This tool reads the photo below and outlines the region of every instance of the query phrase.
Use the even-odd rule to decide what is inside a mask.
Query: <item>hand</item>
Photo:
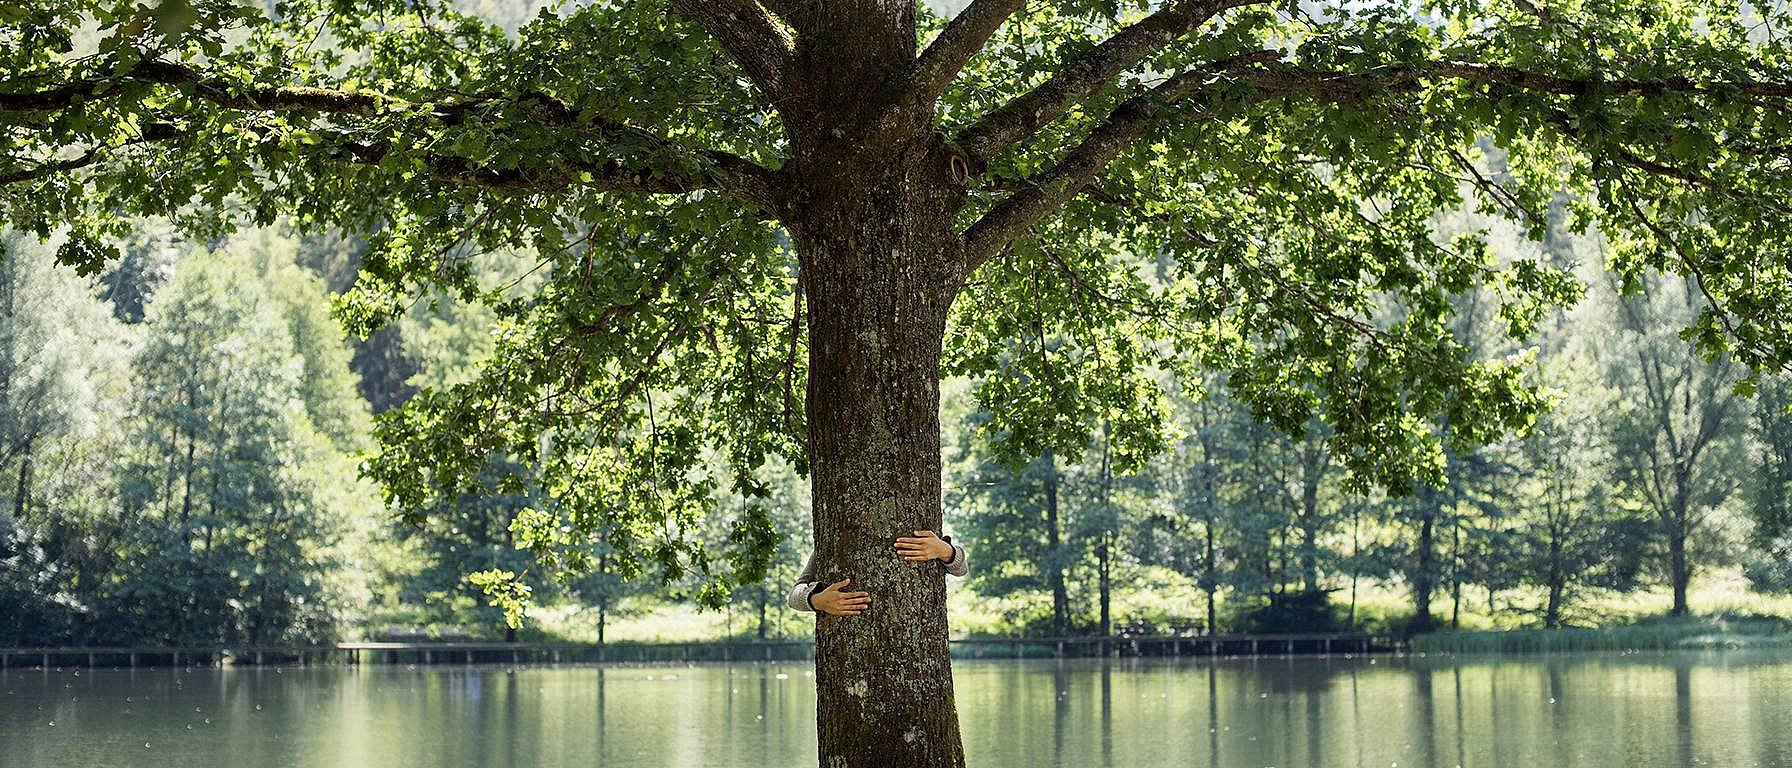
[[[923,562],[934,560],[949,562],[955,557],[955,551],[952,545],[938,537],[933,531],[919,530],[914,532],[914,537],[897,537],[894,545],[902,559],[913,562]]]
[[[850,579],[844,579],[812,593],[809,599],[810,604],[817,610],[835,616],[856,616],[868,609],[870,602],[869,594],[863,591],[845,592],[841,590],[849,585]]]

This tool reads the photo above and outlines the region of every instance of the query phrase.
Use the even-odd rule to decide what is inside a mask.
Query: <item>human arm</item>
[[[791,608],[801,611],[825,613],[836,616],[857,616],[869,608],[870,600],[868,593],[861,591],[844,591],[851,579],[844,579],[834,583],[824,585],[819,582],[800,582],[795,585],[787,601]]]
[[[841,591],[850,584],[850,578],[831,584],[822,584],[816,573],[814,553],[811,553],[787,598],[787,605],[795,610],[807,612],[819,612],[840,616],[855,616],[868,609],[870,602],[868,593],[861,591]]]
[[[961,577],[968,573],[968,555],[962,546],[951,541],[950,537],[940,537],[932,531],[916,530],[913,537],[898,537],[894,545],[902,559],[912,562],[942,561],[948,574]]]

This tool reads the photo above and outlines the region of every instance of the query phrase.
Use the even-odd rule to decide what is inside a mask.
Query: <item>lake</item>
[[[1725,653],[1594,655],[1492,659],[1388,658],[1356,659],[961,661],[954,665],[968,760],[975,766],[1413,767],[1792,766],[1792,652],[1736,651]],[[355,667],[6,671],[0,689],[0,765],[51,768],[178,765],[194,768],[663,766],[724,768],[815,765],[813,680],[806,662],[720,665],[508,667]]]

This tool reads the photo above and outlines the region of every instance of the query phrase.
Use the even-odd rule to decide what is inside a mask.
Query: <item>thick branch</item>
[[[1225,10],[1268,0],[1175,0],[1149,16],[1111,36],[1087,52],[1065,63],[1047,81],[987,114],[958,134],[956,143],[964,151],[974,170],[979,170],[1002,149],[1031,135],[1066,112],[1069,108],[1109,83],[1113,78]]]
[[[1055,166],[1031,178],[965,232],[970,270],[998,254],[1013,238],[1081,192],[1117,155],[1155,123],[1172,113],[1196,121],[1213,117],[1202,104],[1176,104],[1173,112],[1165,107],[1196,92],[1216,71],[1250,82],[1258,90],[1248,98],[1259,100],[1293,94],[1346,103],[1360,102],[1378,93],[1418,91],[1428,80],[1451,79],[1498,83],[1511,87],[1565,95],[1605,93],[1649,96],[1670,93],[1735,93],[1792,100],[1792,84],[1757,81],[1700,81],[1687,78],[1595,80],[1544,75],[1503,66],[1450,61],[1349,72],[1315,70],[1275,65],[1279,53],[1263,50],[1186,71],[1118,107]],[[1643,158],[1620,147],[1612,151],[1620,163],[1654,174],[1674,178],[1736,197],[1740,193],[1694,171],[1672,167]],[[1550,117],[1570,138],[1579,138],[1579,132],[1559,113]],[[960,143],[973,157],[978,150]]]
[[[930,102],[941,94],[960,70],[984,45],[1009,17],[1025,5],[1026,0],[975,0],[959,13],[919,56],[911,69],[902,102],[906,104],[918,104]]]
[[[1000,252],[1011,240],[1082,191],[1114,158],[1167,112],[1171,104],[1198,90],[1214,73],[1275,56],[1275,52],[1261,51],[1217,62],[1179,74],[1118,106],[1055,166],[1027,180],[1027,185],[994,207],[965,232],[968,269],[973,270]],[[1194,114],[1207,114],[1197,109]]]
[[[421,158],[431,178],[458,185],[522,191],[550,191],[581,186],[605,191],[656,194],[681,194],[703,189],[716,189],[761,208],[773,216],[781,215],[784,205],[781,179],[774,172],[729,153],[705,151],[699,153],[705,166],[694,175],[657,175],[649,169],[633,168],[620,159],[568,160],[565,168],[547,171],[521,168],[498,169],[477,165],[463,157],[432,154]],[[392,151],[389,144],[345,141],[323,152],[328,159],[359,165],[377,165]]]
[[[789,96],[787,74],[792,53],[792,42],[771,14],[756,0],[672,0],[679,10],[699,23],[742,67],[772,103],[776,103]]]
[[[122,74],[79,78],[40,90],[12,90],[20,80],[38,79],[29,77],[0,81],[0,112],[32,113],[59,110],[83,101],[107,99],[117,92],[116,86],[132,83],[193,86],[196,97],[229,108],[260,111],[289,111],[368,116],[389,112],[421,109],[424,105],[370,91],[349,91],[299,86],[276,86],[234,83],[214,77],[181,63],[150,59],[143,61]]]
[[[0,112],[35,113],[64,109],[85,101],[114,98],[122,85],[133,83],[190,87],[196,97],[225,108],[249,112],[286,112],[349,117],[376,117],[406,112],[428,117],[446,127],[464,124],[484,108],[514,106],[545,126],[593,133],[608,142],[626,138],[632,145],[699,159],[704,168],[698,175],[656,176],[615,159],[573,160],[563,172],[481,168],[458,156],[432,156],[426,159],[432,178],[457,184],[516,189],[551,189],[580,185],[621,192],[678,193],[710,188],[735,196],[775,216],[782,214],[783,184],[778,174],[743,158],[725,152],[684,147],[653,132],[603,117],[581,117],[572,107],[545,93],[532,92],[516,97],[476,96],[454,101],[417,102],[376,92],[232,82],[178,62],[146,60],[121,75],[79,78],[38,90],[4,92],[13,82],[0,82]],[[102,159],[102,153],[93,152],[0,176],[0,183],[27,181],[53,173],[73,171]],[[343,141],[337,144],[337,159],[362,164],[375,164],[389,151],[377,143]],[[170,133],[150,140],[176,138]]]
[[[1705,81],[1684,77],[1653,79],[1609,79],[1564,77],[1533,72],[1510,66],[1458,61],[1438,61],[1415,65],[1397,65],[1352,72],[1313,70],[1294,67],[1268,67],[1247,73],[1249,79],[1258,86],[1323,95],[1350,92],[1361,94],[1365,88],[1376,87],[1391,90],[1411,90],[1429,79],[1454,79],[1501,84],[1525,90],[1563,95],[1619,95],[1652,96],[1670,93],[1708,94],[1722,93],[1792,100],[1792,84],[1753,80],[1719,80]]]

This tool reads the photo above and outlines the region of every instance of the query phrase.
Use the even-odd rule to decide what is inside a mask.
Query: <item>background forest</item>
[[[348,338],[332,313],[332,295],[352,286],[366,244],[356,236],[298,237],[277,228],[247,229],[217,243],[188,240],[166,222],[143,220],[120,246],[125,258],[91,278],[55,264],[56,243],[0,234],[0,617],[0,645],[277,642],[406,636],[604,640],[807,635],[811,622],[780,604],[810,544],[807,481],[776,462],[760,472],[770,496],[749,501],[716,488],[706,527],[721,542],[752,503],[769,512],[781,544],[765,582],[734,587],[722,612],[698,612],[691,599],[702,583],[612,568],[595,542],[592,574],[562,583],[513,544],[518,522],[545,494],[517,482],[513,457],[492,455],[481,491],[435,509],[391,509],[357,469],[373,446],[374,419],[424,388],[468,380],[507,331],[493,304],[526,300],[543,278],[531,253],[472,256],[486,296],[477,303],[444,296],[418,303],[367,339]],[[1732,360],[1703,358],[1682,335],[1706,304],[1699,284],[1676,279],[1617,285],[1600,238],[1561,235],[1572,199],[1556,200],[1541,244],[1499,219],[1462,212],[1435,221],[1436,241],[1486,229],[1494,260],[1531,257],[1575,271],[1587,288],[1577,305],[1551,313],[1525,348],[1506,342],[1497,299],[1474,292],[1454,296],[1455,331],[1482,359],[1522,361],[1554,405],[1527,435],[1447,450],[1443,486],[1393,496],[1352,480],[1328,451],[1319,422],[1293,437],[1228,397],[1226,380],[1163,375],[1172,438],[1153,456],[1111,450],[1104,436],[1127,425],[1080,425],[1095,438],[1079,452],[1048,451],[1021,465],[1001,460],[1002,426],[978,402],[1022,410],[1053,397],[1099,396],[1101,381],[947,378],[943,401],[946,527],[972,551],[972,575],[952,591],[955,633],[1035,635],[1604,626],[1671,614],[1792,616],[1792,378],[1751,378]],[[491,570],[523,574],[534,610],[517,631],[469,575]],[[463,2],[464,7],[511,29],[534,14],[538,3]],[[1054,337],[1042,330],[992,355],[1051,355],[1086,345]],[[1111,253],[1107,258],[1150,275],[1152,254]],[[1503,159],[1484,143],[1485,174],[1500,181]]]
[[[0,587],[0,644],[282,642],[389,636],[518,637],[468,575],[495,569],[525,574],[535,608],[521,634],[591,640],[805,634],[806,618],[779,606],[809,543],[806,482],[785,466],[763,471],[781,552],[765,582],[735,587],[724,612],[689,608],[695,583],[609,569],[599,542],[592,575],[557,583],[511,542],[519,515],[537,500],[533,488],[493,480],[457,503],[427,510],[388,509],[356,466],[371,448],[372,419],[424,387],[469,377],[503,333],[490,303],[527,297],[535,281],[526,253],[478,257],[487,302],[424,301],[366,340],[347,339],[331,313],[331,295],[352,283],[363,244],[353,237],[298,238],[274,229],[247,230],[220,242],[193,242],[158,222],[142,221],[111,271],[87,279],[53,263],[54,244],[7,235],[0,273]],[[948,380],[945,399],[946,521],[973,551],[973,575],[953,593],[957,633],[1038,635],[1597,625],[1673,613],[1784,613],[1792,583],[1792,381],[1749,382],[1733,362],[1696,356],[1679,334],[1703,305],[1696,283],[1612,284],[1597,238],[1548,237],[1540,246],[1466,212],[1437,221],[1438,236],[1489,228],[1495,252],[1542,248],[1549,263],[1578,269],[1588,289],[1577,306],[1554,313],[1528,348],[1500,347],[1492,303],[1473,293],[1456,296],[1457,333],[1487,359],[1527,359],[1555,406],[1527,435],[1448,452],[1445,486],[1391,496],[1352,482],[1329,456],[1321,423],[1292,438],[1228,398],[1220,379],[1193,393],[1164,380],[1175,436],[1157,456],[1113,456],[1097,424],[1091,446],[1074,456],[1050,452],[1020,466],[994,458],[1001,436],[964,379]],[[749,502],[717,489],[709,525],[720,540]],[[1086,381],[998,381],[1015,403]],[[1050,355],[1057,341],[1041,336],[1006,353]]]

